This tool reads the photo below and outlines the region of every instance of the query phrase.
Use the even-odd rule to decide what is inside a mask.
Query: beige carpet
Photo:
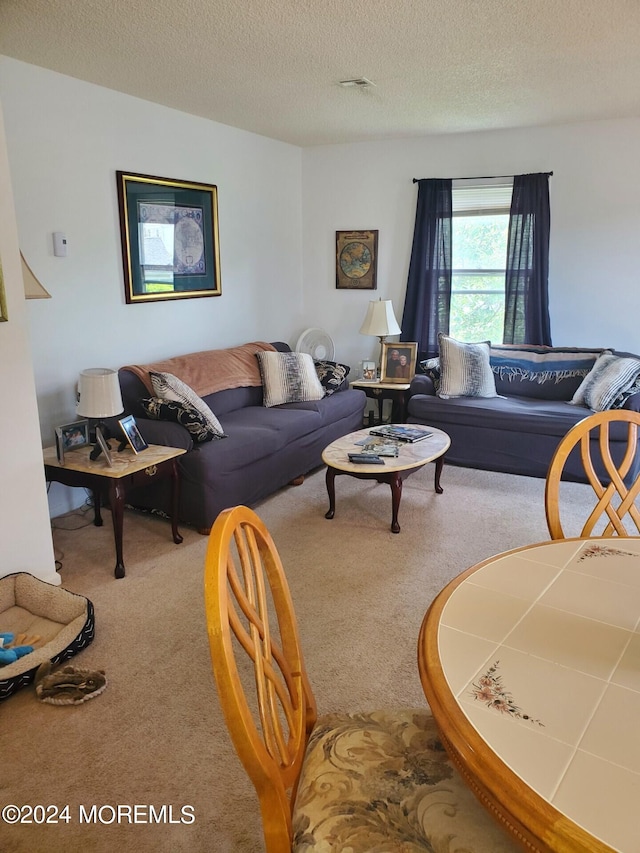
[[[8,826],[0,821],[1,853],[72,853],[103,852],[174,853],[252,853],[263,850],[257,800],[230,744],[218,705],[210,664],[203,609],[202,578],[206,538],[187,528],[181,546],[173,545],[167,521],[128,511],[125,516],[125,579],[115,580],[112,530],[108,513],[105,526],[55,531],[54,542],[62,561],[62,585],[90,597],[96,608],[96,640],[73,662],[106,670],[109,685],[102,695],[78,707],[54,707],[37,702],[32,689],[27,687],[0,705],[0,804],[69,806],[69,822]],[[316,472],[299,487],[288,487],[256,507],[272,532],[287,571],[297,611],[308,668],[320,711],[425,704],[416,665],[416,644],[421,620],[434,595],[461,570],[497,552],[548,538],[543,507],[544,481],[444,466],[442,496],[433,492],[432,464],[405,481],[399,517],[402,533],[390,533],[390,488],[342,476],[336,479],[337,506],[334,520],[324,520],[327,502],[323,471]],[[114,806],[172,806],[164,824],[150,823],[149,808],[138,810],[137,823],[111,821]],[[571,485],[569,497],[576,514],[586,505],[589,488]],[[102,824],[81,822],[81,805],[88,815],[93,805],[101,807]],[[180,822],[182,806],[191,806],[196,819],[187,825]],[[69,526],[84,520],[75,514],[59,521]]]

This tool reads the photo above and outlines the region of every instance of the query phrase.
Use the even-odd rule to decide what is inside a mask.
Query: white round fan
[[[324,360],[334,360],[335,348],[334,342],[330,335],[324,330],[316,328],[308,328],[299,337],[295,347],[296,351],[310,354],[315,361]]]

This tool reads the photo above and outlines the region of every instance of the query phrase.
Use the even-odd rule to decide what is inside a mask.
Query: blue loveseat
[[[195,444],[193,436],[181,423],[150,419],[141,401],[151,395],[140,374],[140,366],[129,366],[119,369],[119,378],[126,414],[133,414],[143,436],[148,443],[169,445],[186,449],[187,453],[179,457],[180,483],[179,520],[194,526],[201,532],[206,533],[221,510],[239,504],[252,505],[293,481],[301,481],[303,475],[322,464],[321,453],[328,444],[342,436],[361,427],[366,399],[364,392],[350,388],[346,379],[335,392],[315,401],[290,403],[269,407],[263,406],[263,387],[259,384],[247,384],[250,379],[238,377],[238,387],[229,387],[201,397],[220,421],[226,438]],[[145,367],[160,368],[186,381],[196,363],[213,364],[227,372],[241,350],[246,357],[246,346],[181,356]],[[128,492],[128,500],[134,507],[170,513],[170,489],[167,479]],[[267,346],[282,352],[291,352],[287,344],[279,342]],[[233,386],[233,381],[223,384]]]
[[[599,354],[611,352],[616,356],[640,358],[630,353],[555,347],[519,347],[502,345],[490,347],[490,361],[497,397],[441,397],[436,393],[441,370],[437,358],[422,363],[423,373],[416,375],[410,385],[407,409],[407,422],[436,426],[451,436],[451,446],[445,461],[461,466],[544,478],[557,445],[572,426],[593,412],[587,405],[570,403],[579,386],[592,369]],[[615,406],[640,411],[640,378],[614,401]],[[564,471],[567,480],[586,482],[578,452],[573,452]],[[619,461],[626,446],[626,430],[622,427],[612,431],[614,460]],[[629,477],[637,473],[634,468]]]

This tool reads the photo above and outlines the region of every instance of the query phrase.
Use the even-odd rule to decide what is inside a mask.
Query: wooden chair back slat
[[[640,452],[638,445],[638,427],[640,423],[640,413],[626,410],[609,410],[591,415],[578,423],[569,431],[558,445],[548,470],[545,491],[545,506],[548,529],[552,539],[565,538],[560,509],[560,486],[566,461],[574,448],[579,447],[581,463],[597,499],[581,530],[580,536],[586,538],[595,535],[606,537],[640,535],[640,511],[635,502],[640,492],[640,474],[628,485],[625,481]],[[618,423],[626,423],[626,444],[621,462],[616,463],[612,453],[611,426]],[[602,473],[598,474],[593,456],[595,446],[599,452],[598,464]],[[596,526],[607,521],[603,530],[596,533]]]
[[[221,512],[211,529],[205,564],[205,608],[211,657],[220,702],[234,746],[256,789],[260,803],[267,853],[281,853],[292,846],[291,809],[309,735],[316,721],[316,708],[302,656],[293,604],[282,565],[274,543],[264,524],[252,510],[241,506]]]

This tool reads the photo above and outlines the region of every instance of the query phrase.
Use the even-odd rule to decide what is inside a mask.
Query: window
[[[490,340],[494,342],[503,342],[505,291],[505,275],[509,218],[512,190],[512,179],[479,182],[453,181],[452,202],[452,272],[449,332],[455,338],[465,341]]]

